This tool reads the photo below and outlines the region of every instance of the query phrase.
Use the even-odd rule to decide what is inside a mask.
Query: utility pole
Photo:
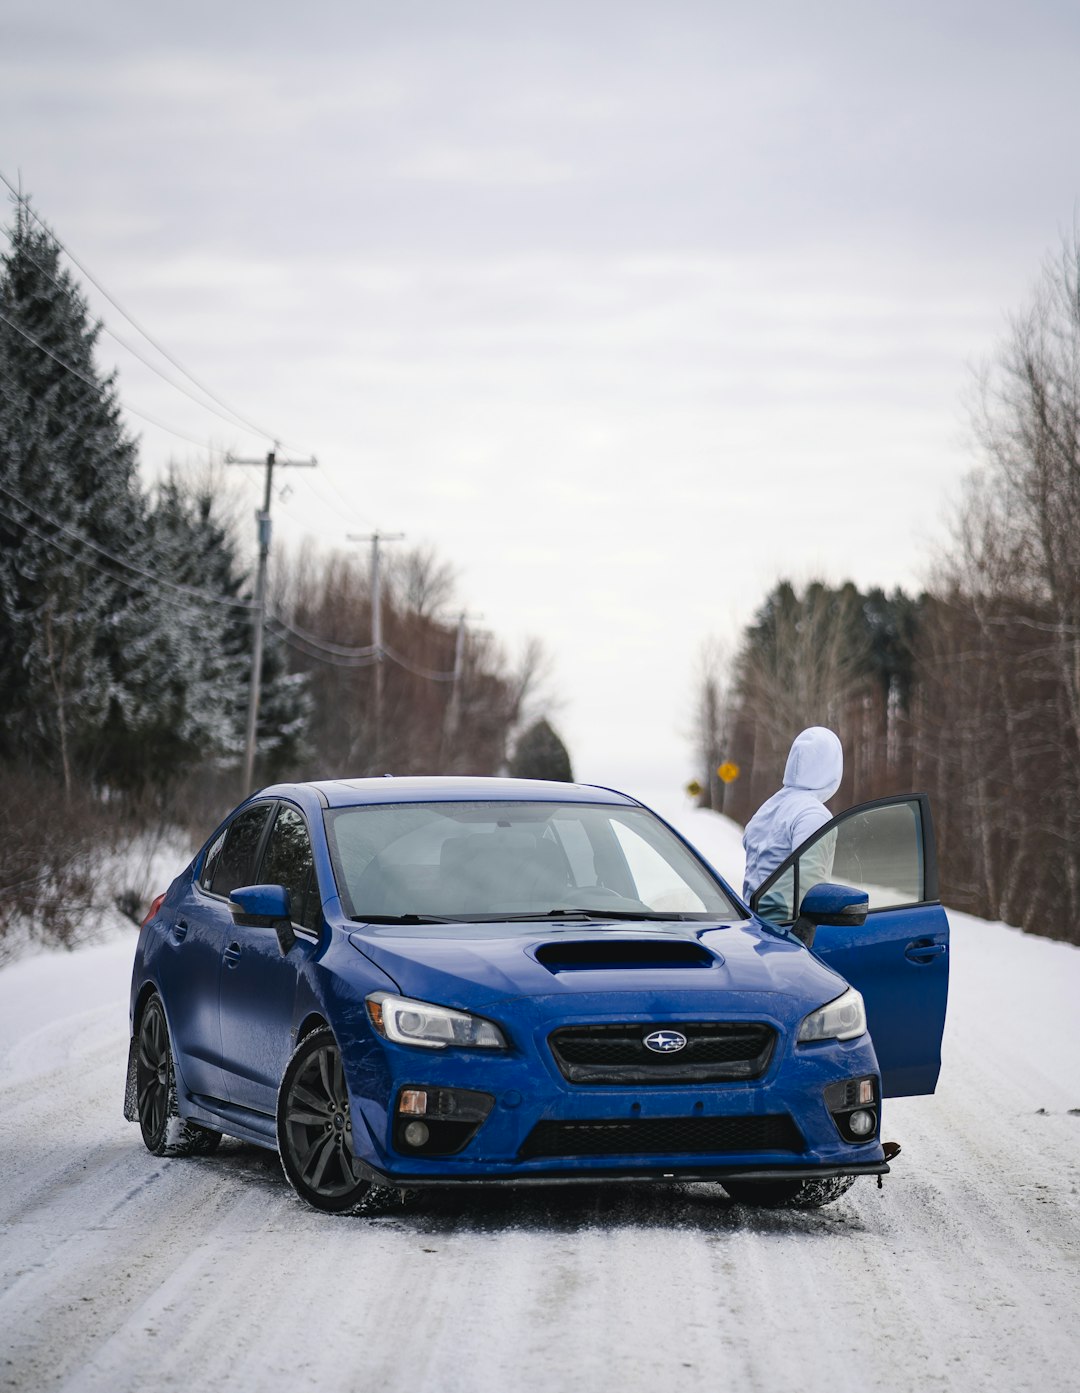
[[[252,617],[252,653],[243,778],[245,796],[253,790],[257,726],[261,687],[264,627],[266,606],[266,576],[271,537],[271,510],[273,472],[275,467],[315,467],[318,461],[313,457],[307,460],[281,460],[276,453],[280,442],[275,442],[274,449],[268,451],[265,460],[237,458],[228,453],[224,462],[229,465],[264,465],[266,470],[263,507],[256,515],[258,554],[255,594]]]
[[[459,615],[456,630],[456,637],[450,700],[448,704],[444,735],[444,744],[451,745],[455,741],[460,724],[462,699],[461,690],[464,662],[466,625],[468,621],[484,619],[482,615],[469,615],[463,610]]]
[[[383,667],[384,653],[382,629],[380,560],[380,543],[404,540],[404,533],[385,534],[377,532],[367,535],[348,534],[348,540],[356,542],[371,542],[370,592],[371,614],[371,643],[375,662],[374,681],[373,719],[374,734],[372,762],[376,767],[380,760],[382,743],[383,705]]]

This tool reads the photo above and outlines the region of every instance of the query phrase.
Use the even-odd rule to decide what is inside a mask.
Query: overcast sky
[[[732,641],[779,576],[918,587],[962,476],[974,463],[963,406],[974,368],[991,354],[1077,209],[1080,117],[1080,7],[1070,3],[729,3],[725,0],[370,3],[140,5],[6,0],[0,15],[0,167],[114,298],[216,395],[320,466],[290,474],[291,493],[273,504],[278,543],[315,535],[329,548],[375,526],[433,546],[458,571],[458,599],[513,648],[535,634],[551,653],[554,716],[581,778],[659,795],[696,773],[689,741],[696,656],[709,634]],[[102,336],[100,362],[119,368],[122,399],[199,443],[258,456],[268,444],[209,415]],[[200,450],[132,416],[147,478]],[[134,333],[95,291],[91,307],[123,337]]]

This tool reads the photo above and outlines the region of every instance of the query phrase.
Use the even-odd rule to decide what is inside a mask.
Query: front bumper
[[[843,1139],[825,1103],[824,1089],[840,1080],[879,1073],[869,1036],[794,1048],[784,1022],[776,1021],[780,1041],[766,1073],[759,1079],[705,1084],[619,1086],[571,1084],[560,1072],[546,1043],[554,1021],[545,1019],[524,1039],[517,1021],[519,1047],[506,1051],[426,1050],[368,1039],[361,1055],[343,1050],[353,1109],[355,1150],[370,1179],[380,1184],[413,1188],[426,1185],[681,1181],[800,1179],[889,1172],[877,1133],[857,1144]],[[394,1114],[403,1089],[477,1090],[493,1097],[491,1111],[466,1145],[448,1155],[411,1155],[395,1141]],[[530,1154],[531,1139],[546,1128],[567,1141],[565,1153],[550,1145],[542,1155]],[[670,1135],[690,1138],[684,1149],[678,1139],[648,1150],[633,1141]],[[713,1147],[708,1137],[737,1137],[745,1131],[755,1135],[751,1145],[740,1147],[737,1139]],[[608,1130],[628,1144],[596,1147],[593,1137]],[[679,1016],[665,1013],[665,1024],[678,1025]]]

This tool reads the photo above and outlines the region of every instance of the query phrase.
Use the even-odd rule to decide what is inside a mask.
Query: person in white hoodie
[[[790,854],[832,818],[824,804],[838,791],[843,775],[843,750],[838,736],[828,728],[817,726],[803,730],[794,740],[787,759],[782,788],[761,806],[747,825],[743,839],[746,861],[743,893],[746,900]],[[823,838],[814,866],[806,866],[800,878],[800,892],[832,873],[832,838]],[[783,896],[770,894],[768,898],[776,903],[759,905],[759,912],[770,918],[793,918],[797,908],[781,902]]]

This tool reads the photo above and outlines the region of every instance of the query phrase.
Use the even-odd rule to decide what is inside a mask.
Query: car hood
[[[548,923],[391,926],[368,925],[349,933],[350,942],[395,982],[403,995],[467,1010],[483,1010],[508,997],[563,998],[569,1010],[575,997],[624,994],[640,1000],[623,1002],[623,1010],[690,1009],[761,1009],[760,996],[774,997],[771,1013],[785,1018],[814,1008],[844,991],[844,980],[795,941],[762,929],[753,920],[721,925],[681,922],[552,925]],[[732,1001],[733,994],[746,995],[745,1004]]]

